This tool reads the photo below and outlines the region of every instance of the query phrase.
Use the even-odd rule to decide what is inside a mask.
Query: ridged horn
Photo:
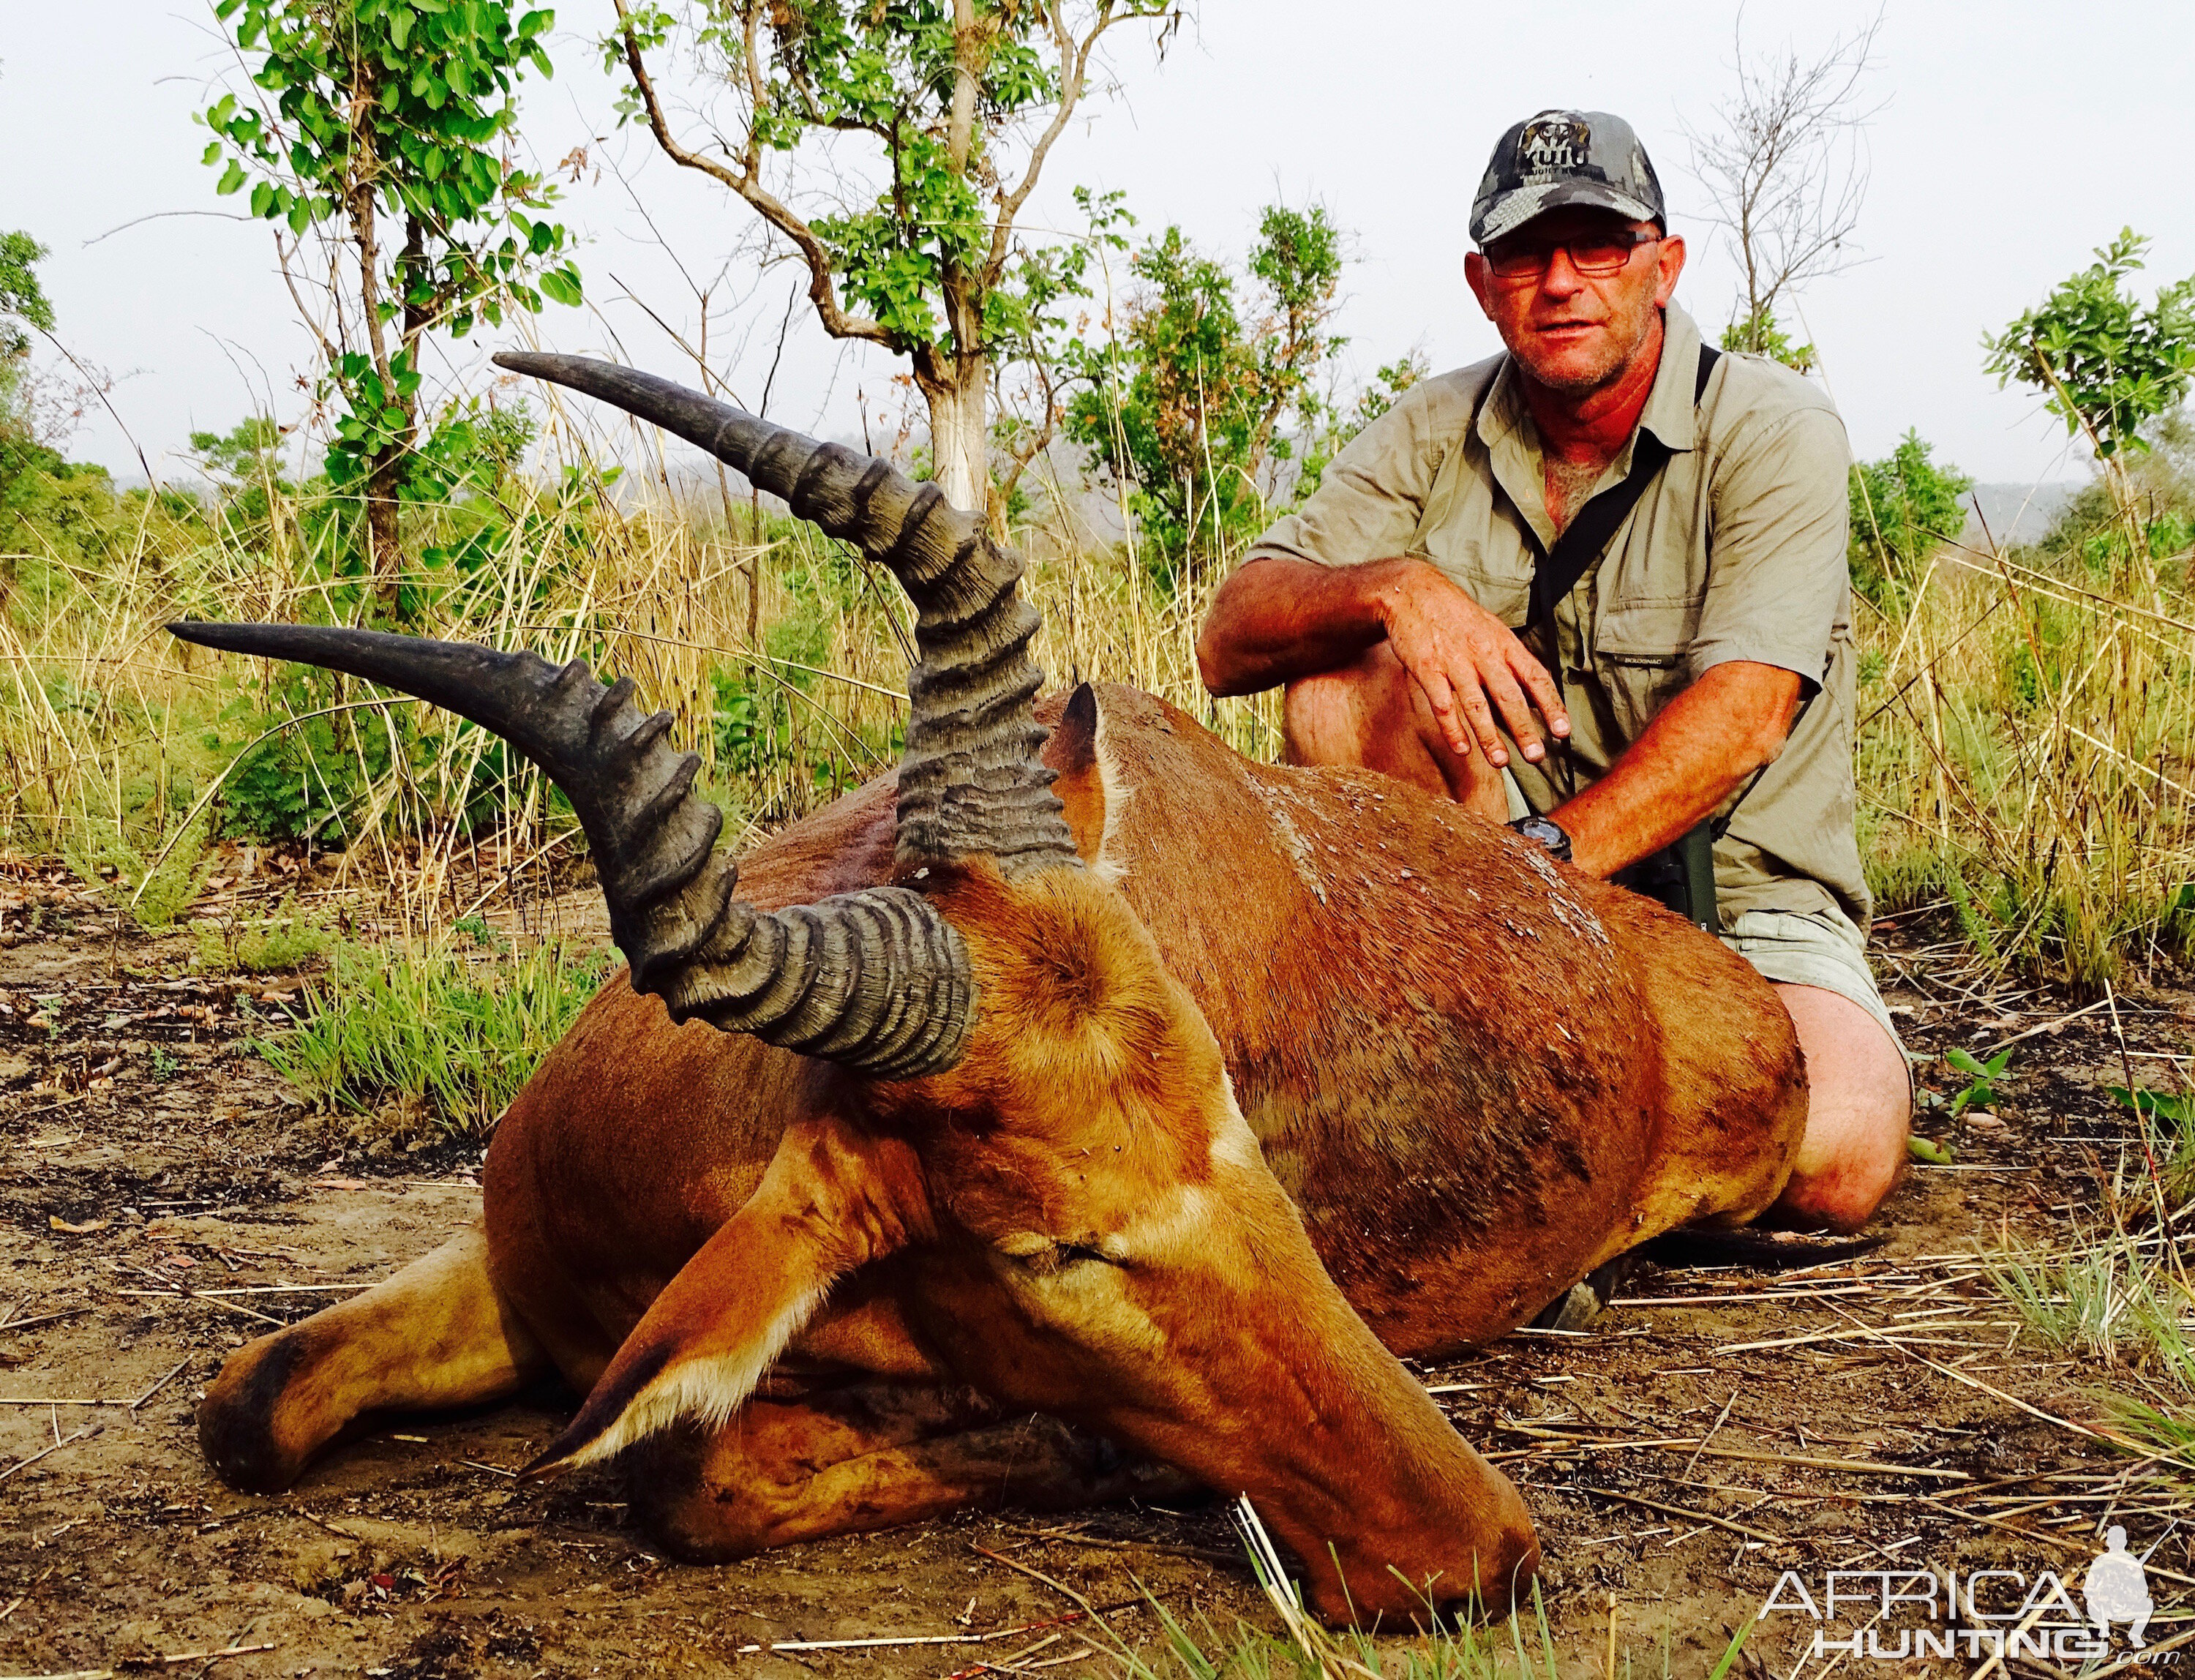
[[[496,732],[534,761],[566,794],[585,830],[609,909],[613,938],[629,961],[633,988],[662,996],[674,1020],[697,1019],[890,1080],[942,1071],[958,1062],[974,1019],[974,990],[965,944],[919,893],[894,886],[864,890],[776,912],[763,912],[736,898],[737,863],[716,849],[723,814],[691,790],[699,758],[675,753],[665,742],[670,714],[640,715],[629,678],[605,689],[579,661],[560,668],[532,654],[378,632],[314,626],[181,623],[167,627],[187,642],[249,655],[299,661],[341,671],[426,699]]]
[[[886,463],[782,428],[656,377],[583,357],[503,352],[497,365],[593,395],[704,448],[834,537],[850,541],[894,573],[916,607],[919,662],[909,674],[910,717],[897,787],[897,858],[902,868],[985,855],[1009,878],[1049,867],[1081,867],[1047,769],[1039,756],[1046,732],[1034,721],[1033,703],[1043,678],[1028,649],[1042,620],[1017,590],[1025,563],[1017,551],[994,544],[981,521],[952,506],[935,484],[913,482]]]

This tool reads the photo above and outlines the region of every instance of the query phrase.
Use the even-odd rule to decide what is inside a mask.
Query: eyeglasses
[[[1493,276],[1507,280],[1535,278],[1547,272],[1556,249],[1566,250],[1572,267],[1582,276],[1604,277],[1622,271],[1638,246],[1662,242],[1663,234],[1624,229],[1614,232],[1593,232],[1557,240],[1518,236],[1500,240],[1484,249],[1483,257]]]

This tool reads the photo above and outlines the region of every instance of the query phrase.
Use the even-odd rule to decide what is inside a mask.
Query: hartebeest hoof
[[[547,1358],[495,1290],[487,1271],[485,1232],[474,1225],[377,1287],[245,1346],[227,1361],[199,1409],[202,1449],[222,1479],[242,1491],[272,1494],[291,1487],[315,1456],[377,1414],[442,1410],[507,1398],[548,1371]]]
[[[197,1409],[199,1435],[205,1456],[222,1480],[239,1491],[271,1495],[289,1489],[334,1430],[314,1432],[307,1419],[311,1408],[298,1406],[291,1396],[293,1384],[311,1360],[304,1338],[294,1328],[262,1336],[231,1356]]]

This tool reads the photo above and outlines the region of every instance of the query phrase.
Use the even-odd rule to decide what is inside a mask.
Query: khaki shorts
[[[1856,1004],[1882,1028],[1910,1069],[1911,1062],[1878,990],[1865,956],[1864,939],[1850,920],[1835,909],[1815,912],[1750,911],[1741,913],[1720,938],[1772,983],[1803,984],[1829,990]]]

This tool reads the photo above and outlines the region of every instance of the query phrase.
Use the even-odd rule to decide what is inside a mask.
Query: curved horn
[[[1043,678],[1028,649],[1042,619],[1017,592],[1024,563],[1017,551],[994,544],[979,521],[951,505],[934,484],[916,484],[886,463],[777,426],[654,376],[581,357],[503,352],[496,363],[598,397],[709,451],[832,536],[851,541],[894,572],[916,606],[919,662],[909,674],[910,715],[897,791],[897,853],[901,867],[988,855],[1009,878],[1050,867],[1081,867],[1058,800],[1050,790],[1053,772],[1038,757],[1046,733],[1034,721],[1033,702]]]
[[[167,627],[181,639],[237,653],[322,665],[413,694],[466,717],[512,742],[567,794],[586,833],[610,911],[613,938],[629,961],[633,988],[663,996],[675,1021],[695,1018],[888,1079],[915,1077],[954,1065],[973,1021],[973,985],[966,949],[956,932],[919,894],[900,887],[872,888],[772,914],[736,900],[737,863],[714,850],[723,814],[691,791],[700,759],[665,745],[670,714],[639,715],[629,678],[605,690],[579,661],[559,669],[533,655],[379,632],[318,626],[176,623]]]

